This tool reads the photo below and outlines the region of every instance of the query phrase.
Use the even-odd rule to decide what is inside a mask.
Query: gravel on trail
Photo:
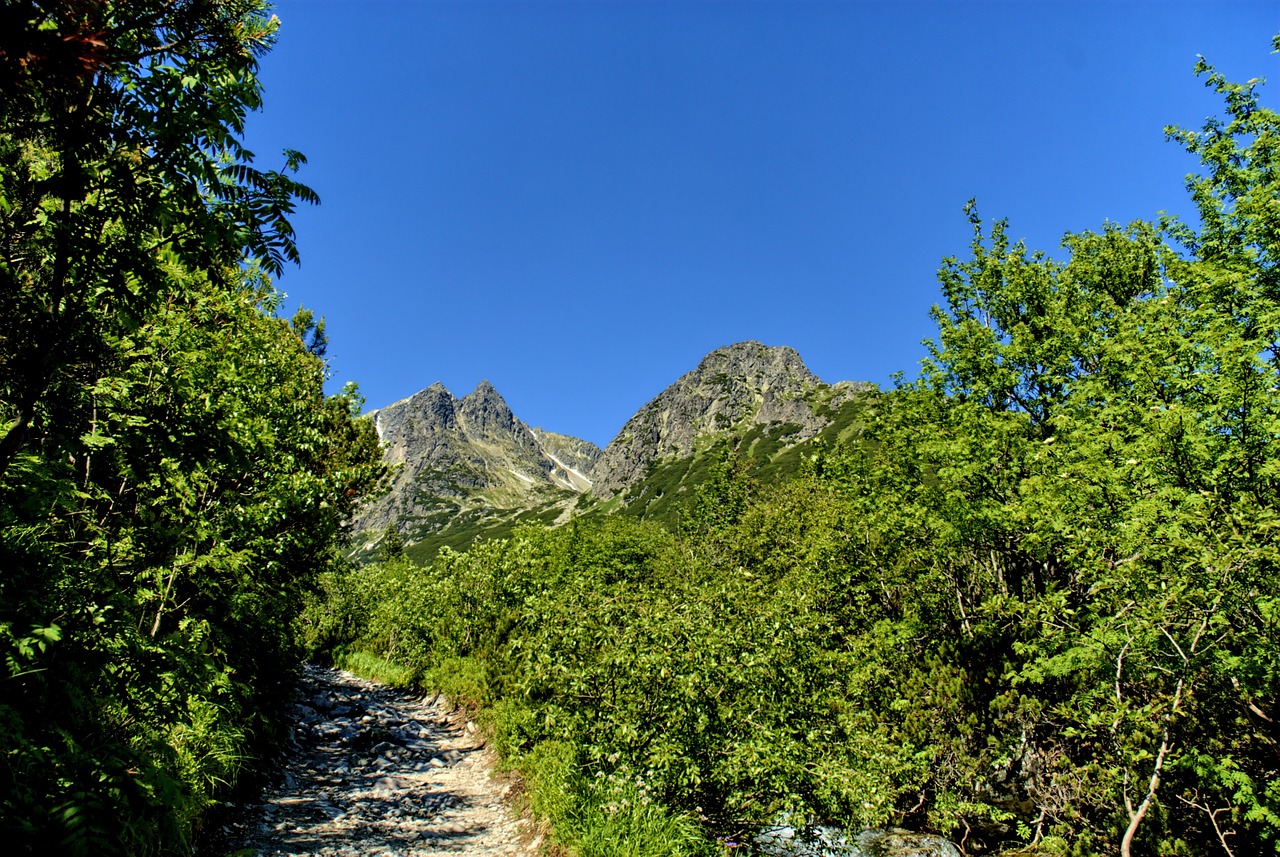
[[[417,697],[341,671],[308,664],[301,683],[294,736],[277,786],[265,792],[258,803],[244,807],[223,829],[221,853],[240,855],[313,855],[317,857],[408,857],[412,855],[536,855],[541,841],[528,822],[517,818],[504,801],[511,787],[491,778],[494,758],[474,724],[439,697]]]

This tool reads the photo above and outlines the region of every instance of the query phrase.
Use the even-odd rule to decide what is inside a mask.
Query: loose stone
[[[541,841],[530,842],[524,824],[500,800],[511,790],[490,779],[492,757],[473,723],[453,715],[441,697],[414,698],[339,671],[307,666],[294,710],[298,726],[277,787],[263,795],[260,803],[239,808],[241,814],[223,827],[219,854],[243,850],[261,857],[320,855],[327,857],[417,857],[421,855],[506,855],[535,853]]]

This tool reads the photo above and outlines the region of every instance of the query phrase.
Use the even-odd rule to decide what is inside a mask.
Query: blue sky
[[[1063,233],[1191,209],[1182,184],[1195,162],[1163,136],[1166,123],[1198,127],[1219,105],[1191,70],[1199,52],[1234,80],[1271,77],[1263,102],[1276,107],[1280,67],[1269,41],[1280,25],[1276,2],[554,2],[281,0],[279,44],[262,62],[267,105],[248,127],[248,144],[268,167],[286,145],[310,157],[301,176],[324,200],[295,217],[304,262],[279,282],[293,306],[300,302],[327,317],[334,388],[355,379],[373,408],[440,381],[460,397],[487,377],[526,423],[606,444],[634,412],[714,348],[747,339],[794,347],[822,379],[888,382],[894,371],[915,375],[938,293],[935,275],[943,256],[965,254],[970,234],[961,207],[974,196],[985,219],[1003,218],[1031,246],[1055,251]]]

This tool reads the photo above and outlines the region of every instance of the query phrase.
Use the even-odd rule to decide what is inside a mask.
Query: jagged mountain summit
[[[796,473],[808,442],[815,438],[846,439],[857,426],[861,408],[874,385],[844,382],[829,386],[809,371],[795,350],[748,341],[717,349],[636,413],[603,451],[588,441],[534,429],[521,421],[487,380],[458,400],[439,382],[397,403],[371,412],[388,461],[397,468],[389,492],[364,508],[353,525],[367,534],[356,555],[371,555],[388,524],[402,532],[412,557],[426,562],[443,545],[465,550],[477,537],[505,536],[522,520],[556,525],[575,515],[620,512],[669,522],[681,503],[710,473],[717,455],[727,450],[752,459],[766,481],[779,481]]]
[[[546,506],[561,506],[592,487],[588,474],[601,450],[589,441],[534,429],[518,419],[496,389],[486,380],[459,400],[438,382],[410,397],[369,413],[383,443],[385,460],[397,468],[389,491],[363,509],[354,522],[355,530],[379,533],[393,523],[413,540],[457,524],[460,517],[477,522],[501,510],[524,511]]]
[[[700,440],[733,433],[743,434],[756,426],[776,425],[790,428],[786,435],[791,445],[812,438],[831,422],[827,411],[872,385],[844,382],[830,387],[812,373],[792,347],[768,347],[752,340],[717,349],[706,356],[694,370],[686,374],[640,409],[603,451],[593,470],[593,494],[605,500],[643,480],[653,465],[664,460],[685,458],[699,451]]]

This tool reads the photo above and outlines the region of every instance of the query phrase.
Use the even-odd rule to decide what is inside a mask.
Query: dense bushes
[[[320,366],[285,323],[265,315],[252,291],[231,298],[208,293],[176,302],[135,331],[131,355],[87,393],[94,419],[82,453],[67,461],[33,452],[19,456],[4,483],[0,539],[7,575],[1,587],[7,662],[0,803],[7,833],[35,843],[61,842],[71,851],[106,854],[119,847],[132,852],[187,840],[201,811],[238,776],[244,762],[271,749],[299,653],[292,628],[302,593],[317,570],[338,563],[337,536],[344,511],[378,472],[376,437],[352,420],[352,402],[322,397]]]
[[[370,566],[330,585],[330,600],[309,610],[318,643],[353,645],[405,663],[436,684],[464,662],[482,681],[471,683],[474,701],[490,705],[498,745],[512,761],[528,756],[536,780],[548,753],[573,756],[572,796],[564,818],[596,803],[598,790],[626,782],[632,806],[658,805],[689,816],[703,815],[727,836],[785,813],[877,826],[900,820],[930,779],[936,734],[965,696],[950,694],[960,677],[935,687],[947,668],[935,643],[919,641],[930,601],[900,591],[890,604],[874,581],[854,579],[852,525],[831,487],[810,479],[746,510],[741,519],[698,543],[682,541],[651,525],[617,519],[549,531],[528,527],[508,541],[484,543],[468,554],[446,554],[427,570],[396,562]],[[335,627],[325,617],[361,615],[355,626]],[[941,725],[920,722],[925,711],[942,719]],[[910,618],[900,613],[901,602],[913,606]]]
[[[338,566],[341,523],[381,473],[376,438],[352,395],[324,397],[323,330],[303,312],[294,326],[276,317],[279,298],[267,277],[297,255],[288,218],[295,200],[315,197],[285,173],[258,170],[237,139],[247,114],[261,103],[255,59],[270,44],[276,23],[257,2],[6,2],[0,13],[0,550],[0,834],[8,850],[75,854],[152,853],[188,849],[207,808],[273,745],[299,653],[293,623],[302,595],[320,570]]]

